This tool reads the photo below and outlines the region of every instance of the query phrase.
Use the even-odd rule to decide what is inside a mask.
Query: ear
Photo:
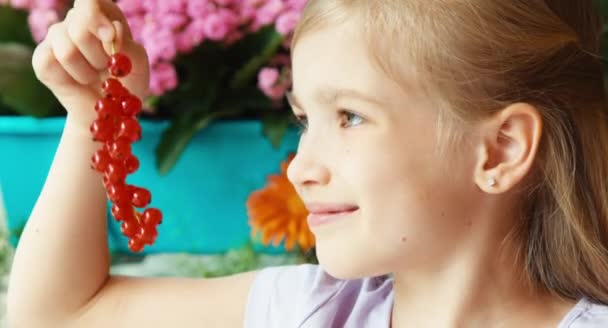
[[[542,135],[542,117],[534,106],[524,103],[515,103],[503,109],[481,124],[481,132],[479,140],[477,162],[475,167],[474,178],[475,182],[481,190],[491,194],[498,194],[509,190],[522,181],[530,170],[534,162]]]

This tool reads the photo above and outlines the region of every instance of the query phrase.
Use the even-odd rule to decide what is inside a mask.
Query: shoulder
[[[337,279],[328,274],[319,265],[303,264],[304,265],[273,267],[264,269],[259,272],[250,291],[246,309],[245,322],[245,327],[284,327],[299,326],[305,323],[309,326],[322,326],[338,322],[361,322],[361,320],[384,320],[392,305],[392,281],[386,278],[371,278],[348,280]]]
[[[608,306],[595,303],[585,299],[581,299],[565,319],[563,323],[559,328],[603,328],[608,327]]]

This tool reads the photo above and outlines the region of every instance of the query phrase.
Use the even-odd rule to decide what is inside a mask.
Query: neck
[[[571,307],[572,303],[564,301],[544,291],[535,290],[526,283],[523,274],[523,266],[516,264],[514,250],[505,249],[501,252],[488,250],[497,250],[501,247],[484,247],[487,251],[480,253],[478,247],[468,252],[463,252],[458,256],[452,256],[449,261],[444,261],[441,266],[422,272],[413,272],[409,270],[394,273],[394,283],[395,299],[392,319],[394,328],[407,327],[556,327]]]

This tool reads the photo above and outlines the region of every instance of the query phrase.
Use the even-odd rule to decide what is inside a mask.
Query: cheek
[[[432,151],[422,151],[425,147],[420,147],[416,144],[402,145],[384,149],[378,149],[369,156],[353,159],[352,163],[358,163],[357,171],[361,173],[359,179],[353,179],[353,187],[358,191],[359,201],[365,213],[364,229],[377,234],[382,234],[397,242],[401,242],[403,238],[409,239],[412,235],[433,237],[436,233],[449,234],[450,221],[457,212],[455,201],[459,199],[454,195],[458,193],[454,188],[453,180],[445,178],[450,172],[444,170],[441,161]],[[400,147],[403,151],[394,151]]]

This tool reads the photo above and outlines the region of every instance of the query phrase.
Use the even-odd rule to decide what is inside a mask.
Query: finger
[[[128,22],[122,11],[113,1],[109,0],[100,0],[99,4],[104,13],[106,13],[107,17],[112,21],[116,21],[120,22],[121,26],[123,27],[122,34],[122,39],[126,41],[132,41],[132,36],[131,32],[129,28]]]
[[[60,85],[68,87],[77,85],[78,83],[67,73],[56,59],[49,44],[46,40],[39,44],[35,49],[32,56],[32,65],[37,79],[46,85]]]
[[[65,19],[65,23],[67,27],[68,34],[71,40],[76,46],[89,64],[94,68],[98,70],[101,70],[105,68],[109,57],[105,51],[99,39],[87,29],[85,27],[88,22],[84,21],[83,16],[79,14],[78,9],[70,9]]]
[[[68,35],[66,27],[64,23],[60,23],[52,26],[48,33],[49,34],[48,38],[51,45],[52,52],[57,60],[65,70],[73,79],[82,84],[90,84],[99,80],[99,74],[87,61],[76,46],[71,40]]]
[[[115,37],[111,21],[102,9],[100,2],[101,0],[77,0],[74,4],[74,8],[78,9],[80,14],[82,14],[85,22],[88,22],[83,26],[87,26],[88,30],[100,40],[104,42],[111,42]]]
[[[114,21],[112,22],[116,32],[115,49],[116,52],[120,52],[124,43],[124,37],[125,29],[120,21]]]

